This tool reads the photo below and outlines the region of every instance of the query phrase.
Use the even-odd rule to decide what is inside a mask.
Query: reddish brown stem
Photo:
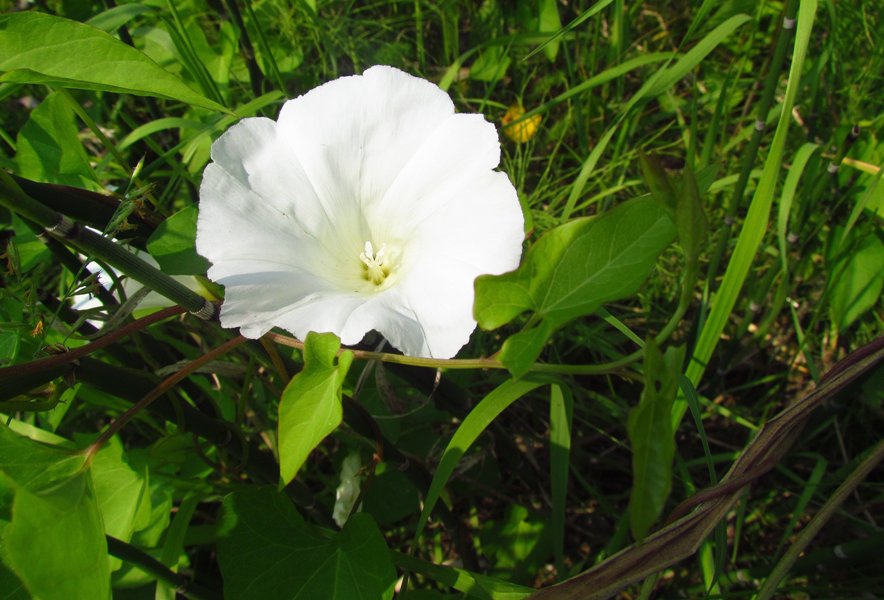
[[[185,308],[178,306],[173,306],[136,320],[84,346],[60,354],[47,357],[29,362],[0,369],[0,382],[7,380],[37,373],[72,362],[101,349],[123,338],[154,323],[184,312]]]
[[[125,424],[156,399],[168,391],[179,382],[187,377],[203,365],[233,349],[247,340],[242,336],[237,336],[193,361],[179,371],[168,377],[131,407],[117,419],[99,436],[97,440],[86,449],[86,454],[90,459],[100,448],[105,443],[125,426]]]

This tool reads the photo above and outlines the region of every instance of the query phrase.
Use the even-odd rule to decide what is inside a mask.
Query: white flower
[[[197,250],[212,262],[209,277],[227,288],[220,318],[224,327],[239,327],[242,334],[256,339],[277,325],[303,340],[309,331],[336,333],[345,345],[358,343],[368,331],[376,330],[405,355],[450,358],[466,343],[476,324],[472,316],[474,278],[481,274],[499,274],[518,267],[523,237],[523,218],[516,191],[504,173],[495,172],[501,156],[496,129],[479,114],[456,114],[449,96],[433,84],[389,67],[377,66],[361,75],[336,79],[284,104],[277,121],[264,118],[244,119],[215,142],[200,190]]]

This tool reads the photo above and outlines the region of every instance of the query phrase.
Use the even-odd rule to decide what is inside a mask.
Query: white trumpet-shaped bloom
[[[336,333],[345,345],[358,343],[368,331],[376,330],[407,356],[450,358],[467,342],[476,324],[472,314],[475,278],[482,274],[499,274],[518,267],[523,237],[523,218],[516,191],[504,173],[494,171],[501,157],[497,130],[479,114],[456,114],[449,96],[433,84],[389,67],[370,67],[363,75],[339,78],[285,103],[277,121],[251,117],[234,126],[214,143],[200,190],[197,250],[212,262],[208,277],[226,287],[220,319],[224,327],[239,327],[244,336],[256,338],[277,326],[304,340],[309,331]]]

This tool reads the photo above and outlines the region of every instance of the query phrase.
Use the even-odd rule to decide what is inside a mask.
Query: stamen
[[[386,278],[389,273],[389,268],[384,266],[386,244],[382,244],[376,254],[371,241],[365,241],[364,250],[359,256],[360,260],[365,266],[364,278],[376,285],[380,285]]]

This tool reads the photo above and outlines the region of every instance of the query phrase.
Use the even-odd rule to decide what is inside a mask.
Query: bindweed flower
[[[303,340],[309,331],[336,333],[345,345],[357,343],[371,330],[379,331],[395,347],[410,356],[450,358],[467,342],[476,324],[472,315],[474,278],[482,274],[499,274],[518,267],[523,237],[523,218],[516,191],[504,173],[494,171],[501,157],[496,129],[479,114],[456,114],[449,96],[433,84],[389,67],[377,66],[361,75],[336,79],[284,104],[277,121],[251,117],[234,126],[214,143],[200,190],[197,250],[212,262],[208,277],[227,288],[220,316],[223,327],[239,327],[242,334],[253,339],[278,326]]]

